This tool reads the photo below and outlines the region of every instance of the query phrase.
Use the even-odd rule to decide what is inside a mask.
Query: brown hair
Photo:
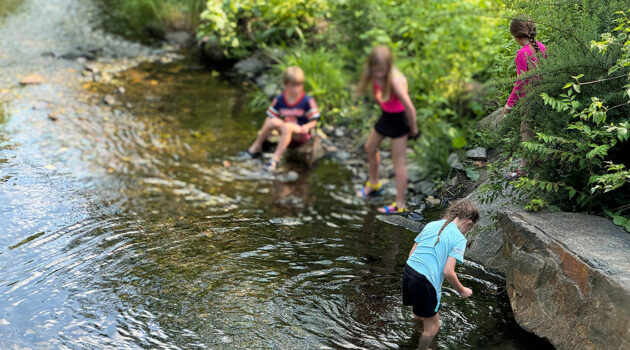
[[[299,67],[295,66],[290,66],[286,68],[286,69],[283,76],[283,81],[284,85],[293,84],[303,84],[304,82],[304,74],[303,70]]]
[[[510,27],[510,31],[512,35],[516,38],[527,38],[531,43],[535,50],[537,54],[541,54],[541,51],[537,42],[536,39],[537,32],[536,25],[529,17],[525,16],[521,16],[521,18],[516,18],[511,20]]]
[[[452,204],[447,210],[444,217],[445,222],[439,230],[437,240],[435,244],[436,246],[440,239],[440,235],[447,225],[451,223],[455,218],[464,219],[464,220],[469,219],[473,221],[473,223],[477,223],[479,219],[479,214],[478,210],[470,201],[464,200],[459,200]]]
[[[384,45],[380,45],[373,48],[369,55],[357,89],[359,94],[364,93],[368,85],[373,82],[374,78],[371,74],[371,67],[378,64],[385,64],[386,66],[387,73],[384,80],[384,86],[382,86],[382,94],[381,99],[383,102],[388,100],[392,90],[392,82],[394,67],[393,57],[390,48]]]

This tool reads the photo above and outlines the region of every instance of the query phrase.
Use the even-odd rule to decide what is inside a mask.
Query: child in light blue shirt
[[[464,236],[479,219],[479,213],[473,204],[468,201],[458,201],[448,209],[444,219],[429,223],[416,238],[403,272],[403,305],[412,305],[414,318],[423,320],[424,326],[424,331],[420,338],[420,344],[419,349],[427,349],[430,343],[439,330],[440,325],[438,312],[441,298],[441,287],[445,277],[463,298],[467,298],[472,294],[471,290],[460,283],[454,269],[457,261],[462,263],[467,240]]]

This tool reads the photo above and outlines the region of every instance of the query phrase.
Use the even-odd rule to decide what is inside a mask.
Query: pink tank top
[[[380,105],[383,111],[389,113],[399,113],[405,111],[405,107],[394,92],[393,89],[390,93],[389,99],[387,101],[383,102],[381,98],[382,94],[382,89],[380,85],[374,79],[373,84],[373,93],[375,98]]]

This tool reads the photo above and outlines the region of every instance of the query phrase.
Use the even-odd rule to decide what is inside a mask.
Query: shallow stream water
[[[420,332],[401,303],[401,270],[416,233],[379,221],[373,209],[353,196],[357,182],[343,166],[326,160],[310,171],[288,163],[283,168],[298,171],[299,180],[290,182],[264,174],[258,162],[242,162],[232,157],[251,141],[264,116],[247,113],[245,92],[198,65],[193,58],[133,64],[163,56],[164,52],[125,41],[98,30],[97,11],[88,1],[70,0],[49,1],[28,0],[0,22],[3,45],[0,58],[0,348],[65,349],[93,348],[338,349],[415,348]],[[462,282],[474,290],[473,298],[461,301],[452,289],[445,287],[441,314],[443,327],[438,338],[439,348],[543,349],[548,346],[520,329],[513,319],[501,279],[470,264],[460,269]],[[97,51],[101,69],[132,66],[105,82],[92,82],[84,77],[84,60],[58,58],[65,53]],[[20,86],[17,80],[29,73],[40,73],[47,81],[39,85]],[[115,103],[103,104],[103,95],[112,95]]]

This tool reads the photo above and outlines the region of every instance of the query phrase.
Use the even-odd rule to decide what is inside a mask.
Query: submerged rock
[[[104,104],[111,106],[116,104],[116,99],[111,95],[107,95],[103,96],[102,100]]]
[[[299,179],[299,175],[294,171],[290,171],[284,174],[277,174],[275,178],[276,178],[277,181],[282,182],[294,182],[298,180]]]
[[[504,252],[507,258],[506,275],[508,295],[517,321],[523,328],[549,340],[559,349],[630,349],[630,253],[630,235],[604,218],[575,213],[552,213],[546,212],[534,213],[513,209],[504,209],[499,212],[499,224],[506,242]]]

